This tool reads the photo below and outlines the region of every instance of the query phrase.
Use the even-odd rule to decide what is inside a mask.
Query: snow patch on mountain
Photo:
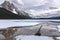
[[[12,12],[14,12],[12,13],[18,14],[15,10],[14,8]]]

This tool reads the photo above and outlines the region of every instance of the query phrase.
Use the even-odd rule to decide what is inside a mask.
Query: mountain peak
[[[14,4],[9,2],[10,1],[5,1],[1,4],[2,8],[8,9],[7,10],[11,11],[15,8]]]

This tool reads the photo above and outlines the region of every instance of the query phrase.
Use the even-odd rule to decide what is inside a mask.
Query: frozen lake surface
[[[4,28],[17,26],[27,26],[39,24],[47,23],[48,25],[48,23],[57,25],[60,24],[60,23],[55,23],[50,21],[60,21],[60,20],[0,20],[0,28]]]
[[[39,23],[40,22],[35,22],[22,20],[0,20],[0,28],[4,28],[17,26],[26,26],[35,25]]]

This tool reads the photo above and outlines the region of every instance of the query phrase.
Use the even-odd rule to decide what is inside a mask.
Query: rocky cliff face
[[[2,7],[8,10],[13,11],[14,8],[15,10],[15,8],[14,4],[9,2],[10,1],[3,1],[5,2],[1,4]]]

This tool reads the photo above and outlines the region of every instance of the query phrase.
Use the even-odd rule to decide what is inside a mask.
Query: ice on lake
[[[42,20],[44,21],[40,20],[0,20],[0,28],[4,28],[17,26],[28,26],[35,25],[41,23],[39,24],[43,23],[41,24],[46,23],[49,24],[47,23],[54,24],[60,24],[60,23],[57,23],[49,22],[49,20]],[[59,21],[58,19],[57,21]],[[51,20],[50,19],[50,21],[51,21]],[[53,19],[53,21],[54,21],[54,20]],[[55,19],[55,21],[56,21],[56,20]]]
[[[30,20],[30,22],[23,20],[0,20],[0,28],[4,28],[17,26],[24,26],[35,25],[39,23],[40,22],[31,22]]]

